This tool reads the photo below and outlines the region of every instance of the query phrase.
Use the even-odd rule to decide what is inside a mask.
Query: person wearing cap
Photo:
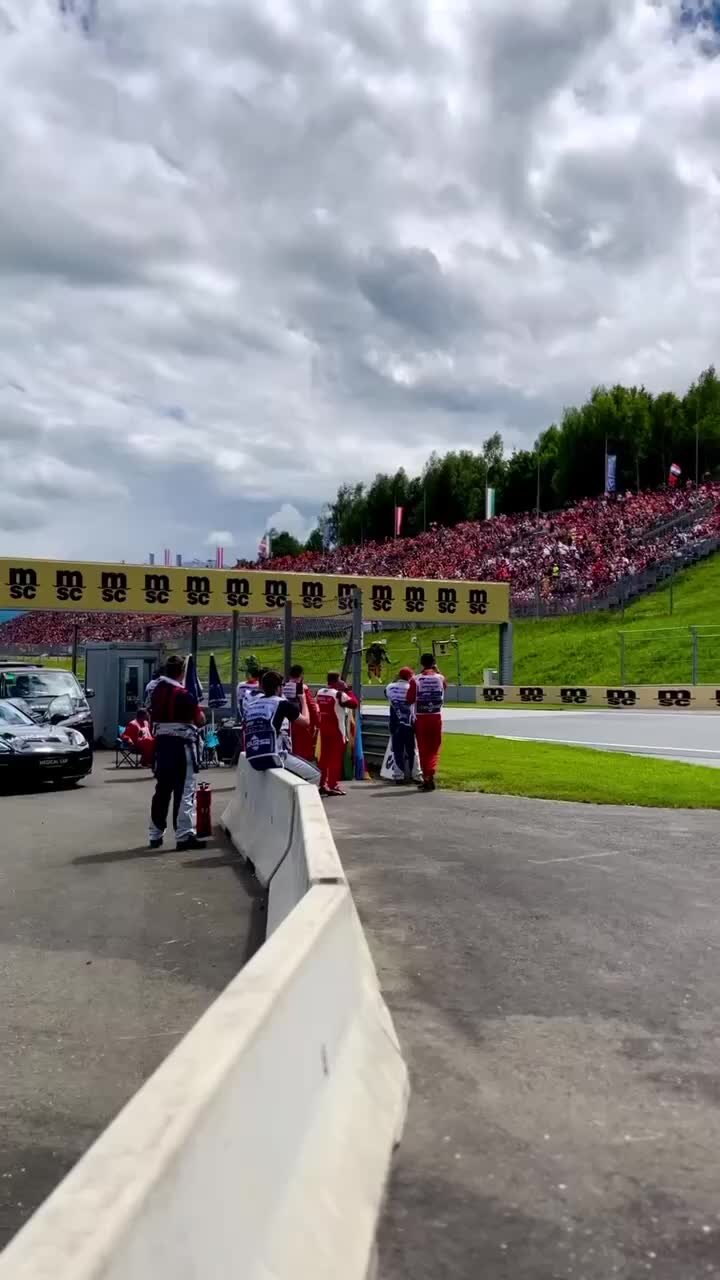
[[[394,774],[397,783],[406,785],[412,782],[415,755],[415,733],[413,719],[413,709],[407,699],[408,691],[415,672],[409,667],[404,667],[399,670],[397,677],[386,686],[385,693],[389,703],[391,744],[394,761]]]

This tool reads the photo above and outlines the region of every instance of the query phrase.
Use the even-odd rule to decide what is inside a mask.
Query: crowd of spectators
[[[414,538],[402,538],[264,561],[262,567],[275,572],[325,573],[415,578],[466,579],[510,582],[513,603],[523,605],[540,596],[545,600],[575,596],[585,600],[604,593],[620,579],[682,555],[687,547],[720,534],[720,483],[708,482],[698,486],[584,500],[572,508],[536,518],[534,513],[497,517],[492,520],[434,528]],[[150,627],[153,638],[172,637],[187,631],[187,619],[156,615],[43,612],[26,612],[0,626],[0,645],[50,648],[71,645],[77,624],[79,642],[140,639]],[[201,632],[220,631],[229,625],[229,616],[200,617]],[[242,619],[244,625],[274,627],[276,619]]]
[[[433,528],[418,537],[389,540],[271,560],[265,566],[278,572],[290,571],[415,578],[468,579],[510,582],[513,602],[519,605],[533,599],[539,590],[544,598],[573,595],[588,598],[604,592],[621,578],[678,556],[686,546],[720,533],[720,483],[706,482],[697,488],[671,489],[583,500],[572,508],[536,518],[535,513],[501,516],[488,521],[462,523],[452,527]]]

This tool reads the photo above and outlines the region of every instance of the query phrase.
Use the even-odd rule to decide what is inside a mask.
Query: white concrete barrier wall
[[[407,1103],[407,1071],[316,789],[277,773],[257,774],[241,764],[236,793],[225,815],[228,828],[242,834],[241,850],[269,876],[272,936],[0,1256],[0,1280],[232,1280],[365,1280],[373,1257],[374,1237],[393,1148],[400,1137]],[[270,835],[262,823],[262,810],[273,817]],[[286,845],[273,873],[268,870]]]
[[[238,851],[253,864],[257,878],[263,887],[267,887],[274,873],[290,847],[296,790],[304,784],[290,773],[274,770],[260,772],[248,766],[243,754],[238,765],[236,787],[231,800],[221,819],[221,824],[229,835]]]

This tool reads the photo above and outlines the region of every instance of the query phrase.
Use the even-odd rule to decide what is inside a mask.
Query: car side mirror
[[[91,699],[95,697],[95,690],[92,688],[86,688],[84,692],[87,699]]]

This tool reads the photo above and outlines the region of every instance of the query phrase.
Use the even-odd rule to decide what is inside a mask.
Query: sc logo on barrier
[[[469,612],[472,616],[482,616],[487,613],[488,605],[488,595],[485,589],[472,588],[469,592],[468,600]]]
[[[101,572],[101,595],[104,603],[125,603],[127,599],[128,582],[126,574],[121,572]]]
[[[227,605],[230,607],[240,607],[244,608],[248,606],[250,598],[250,589],[249,580],[242,578],[228,578],[226,581],[226,588],[225,592]]]
[[[372,609],[376,612],[388,612],[392,610],[393,604],[393,593],[391,585],[381,584],[373,584],[371,590]]]
[[[544,700],[544,689],[541,687],[520,687],[519,693],[521,702],[526,703],[542,703]]]
[[[209,605],[211,590],[210,579],[206,576],[188,575],[186,579],[186,587],[185,592],[188,605],[198,605],[205,606]]]
[[[72,601],[76,603],[82,601],[84,588],[83,576],[81,571],[62,569],[56,572],[56,596],[59,601]]]
[[[14,567],[9,569],[9,594],[13,600],[35,600],[37,592],[37,573],[32,569]]]
[[[284,608],[288,599],[288,589],[287,582],[283,580],[274,580],[266,579],[264,586],[264,596],[265,602],[268,608]]]
[[[637,695],[634,690],[622,689],[606,689],[606,700],[609,707],[619,708],[626,707],[635,707],[637,702]]]
[[[454,614],[457,609],[457,591],[453,588],[438,588],[438,612],[443,615],[448,614]]]
[[[499,687],[485,687],[483,690],[483,700],[487,703],[502,703],[505,698],[505,690]]]
[[[146,603],[164,605],[169,603],[171,590],[169,576],[165,574],[146,574],[144,580],[144,594]]]
[[[322,609],[324,598],[324,589],[322,581],[303,581],[301,588],[302,604],[305,609]]]
[[[684,689],[672,689],[670,690],[662,689],[658,691],[658,701],[659,705],[666,708],[682,707],[687,707],[691,705],[692,695],[690,690]]]
[[[583,688],[560,688],[561,703],[565,704],[582,705],[587,703],[587,690]]]
[[[338,607],[341,613],[349,613],[353,611],[355,599],[354,594],[356,590],[356,583],[338,583],[337,593],[338,597]]]
[[[408,586],[405,591],[405,611],[408,613],[422,613],[425,609],[425,591],[423,587],[415,586],[414,587]]]

